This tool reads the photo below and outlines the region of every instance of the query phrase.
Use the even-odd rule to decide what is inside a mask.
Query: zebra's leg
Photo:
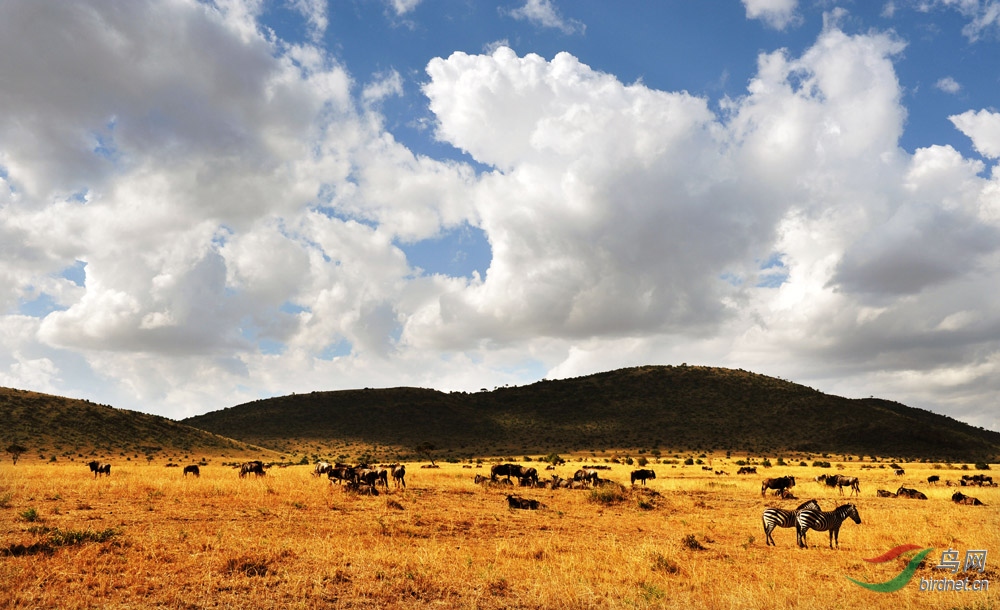
[[[766,545],[775,545],[771,534],[774,528],[769,528],[769,524],[764,520],[762,519],[765,535]]]

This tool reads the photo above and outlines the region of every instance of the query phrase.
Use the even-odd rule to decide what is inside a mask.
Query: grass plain
[[[408,462],[406,490],[389,489],[378,496],[358,496],[313,475],[309,466],[273,467],[265,477],[240,479],[235,470],[212,460],[197,479],[161,462],[114,463],[111,476],[95,479],[84,464],[32,462],[0,464],[0,608],[706,608],[715,609],[868,608],[995,608],[1000,600],[1000,491],[996,488],[959,488],[985,502],[986,506],[955,505],[945,481],[976,473],[949,465],[901,464],[907,473],[898,477],[886,466],[849,461],[829,469],[791,465],[757,469],[761,474],[738,476],[735,460],[714,456],[710,468],[731,473],[720,477],[695,465],[649,464],[658,474],[643,491],[633,491],[628,480],[633,466],[614,464],[601,476],[624,484],[624,491],[516,489],[512,492],[544,503],[540,511],[510,510],[504,497],[511,489],[477,486],[472,479],[490,467],[443,463],[435,470]],[[830,550],[826,533],[810,532],[808,549],[796,548],[794,529],[775,530],[776,547],[765,546],[760,516],[765,506],[793,507],[811,497],[827,510],[852,500],[858,507],[863,524],[844,523],[838,549]],[[935,548],[907,585],[896,593],[875,593],[847,581],[883,582],[898,575],[913,552],[885,563],[864,562],[904,543]],[[944,550],[988,550],[985,571],[953,574],[934,568]],[[989,579],[992,590],[973,592],[919,591],[919,579]],[[813,481],[814,476],[832,471],[861,478],[861,496],[853,500]],[[795,475],[797,501],[760,496],[761,478]],[[875,497],[877,488],[894,490],[903,484],[927,493],[927,501]],[[594,461],[574,458],[554,471],[565,477]],[[934,473],[943,479],[936,487],[925,480]]]

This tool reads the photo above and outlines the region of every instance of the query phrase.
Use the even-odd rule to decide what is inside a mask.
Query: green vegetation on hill
[[[16,443],[28,449],[24,456],[29,459],[88,460],[92,457],[114,457],[143,458],[147,456],[166,457],[177,454],[234,454],[247,453],[247,444],[193,428],[163,417],[119,409],[86,401],[8,388],[0,388],[0,437],[1,451],[11,443]]]
[[[542,454],[552,452],[624,450],[730,450],[764,455],[785,451],[965,460],[995,460],[1000,453],[1000,435],[940,415],[879,399],[849,399],[828,395],[805,386],[741,370],[690,366],[646,366],[557,381],[544,381],[521,387],[507,387],[475,393],[448,393],[416,388],[368,389],[301,394],[257,401],[183,420],[188,425],[283,452],[311,447],[357,455],[365,447],[383,447],[404,455],[415,455],[420,444],[432,444],[441,454],[454,456]]]

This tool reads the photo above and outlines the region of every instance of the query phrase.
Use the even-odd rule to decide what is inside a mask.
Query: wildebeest
[[[599,479],[598,472],[596,469],[590,468],[583,468],[576,471],[573,476],[573,480],[596,485]]]
[[[756,467],[742,466],[737,472],[738,475],[751,474],[757,474],[757,470]]]
[[[348,482],[344,487],[344,492],[352,492],[360,494],[366,494],[376,496],[380,495],[374,484],[370,484],[357,480],[353,480]]]
[[[958,504],[975,505],[984,505],[979,499],[969,496],[965,495],[959,491],[956,491],[952,497],[952,501]]]
[[[897,494],[887,490],[880,489],[878,490],[877,491],[877,496],[880,497],[897,497]]]
[[[99,474],[105,474],[106,476],[110,476],[111,469],[111,465],[108,463],[101,463],[95,460],[88,463],[89,468],[94,474],[95,478],[97,478]]]
[[[477,473],[474,478],[475,485],[487,483],[491,481],[490,477],[485,476]]]
[[[496,481],[498,477],[504,476],[509,481],[512,476],[519,478],[523,468],[518,464],[504,463],[491,466],[491,480]]]
[[[331,484],[335,481],[340,484],[347,480],[349,482],[355,479],[356,468],[347,465],[339,464],[330,469],[327,474],[329,480]]]
[[[923,493],[917,490],[913,489],[906,488],[901,486],[896,493],[897,497],[904,497],[914,499],[919,499],[926,500],[927,496]]]
[[[254,474],[259,477],[266,475],[263,463],[259,460],[253,460],[241,464],[239,474],[240,478],[244,478],[249,474]]]
[[[631,483],[634,485],[637,480],[642,482],[645,486],[647,479],[656,479],[656,473],[651,469],[638,469],[631,472]]]
[[[198,465],[189,465],[184,467],[183,474],[185,477],[190,473],[196,476],[196,477],[200,477],[200,470]]]
[[[532,486],[538,483],[538,476],[537,469],[533,467],[520,467],[520,473],[517,475],[521,486]]]
[[[848,518],[852,519],[856,524],[861,524],[861,519],[854,504],[848,504],[837,507],[834,511],[828,512],[815,509],[805,509],[796,514],[796,528],[799,547],[806,548],[806,534],[809,529],[820,531],[828,531],[830,539],[830,548],[834,548],[834,540],[839,548],[839,530],[843,522]]]
[[[508,494],[506,497],[510,509],[519,509],[536,510],[543,505],[538,500],[525,498],[518,496]]]
[[[843,494],[843,487],[849,486],[854,494],[860,495],[860,489],[858,477],[849,477],[841,475],[836,475],[836,484],[841,495]]]
[[[762,481],[761,494],[763,498],[767,489],[774,489],[777,493],[787,488],[795,486],[795,480],[793,476],[783,476],[785,477],[771,478],[767,478]]]
[[[962,475],[961,482],[963,486],[967,485],[988,486],[996,486],[991,476],[980,474],[974,475]]]
[[[405,480],[405,465],[398,464],[393,466],[391,470],[391,474],[395,487],[406,487]]]
[[[329,462],[321,461],[316,464],[314,468],[313,475],[318,477],[323,475],[328,474],[333,467]]]
[[[894,471],[896,476],[902,476],[905,474],[905,470],[901,468],[899,468]]]
[[[775,527],[789,528],[796,526],[796,516],[799,511],[807,509],[812,509],[821,510],[816,500],[809,500],[798,507],[794,510],[790,510],[770,507],[765,509],[762,515],[762,520],[766,538],[766,545],[775,545],[772,534]]]
[[[930,484],[936,484],[940,479],[939,475],[932,475],[927,478],[927,482]]]

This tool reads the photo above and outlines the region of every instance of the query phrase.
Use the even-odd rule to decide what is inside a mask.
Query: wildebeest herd
[[[773,532],[776,528],[796,528],[797,545],[806,547],[806,534],[809,529],[829,532],[829,548],[839,547],[839,529],[848,518],[861,525],[861,519],[855,504],[845,504],[824,512],[814,498],[793,509],[766,507],[761,516],[767,546],[774,545]],[[554,489],[580,489],[619,484],[600,477],[598,468],[580,468],[568,479],[554,474],[541,479],[536,468],[512,463],[502,463],[491,466],[489,476],[476,474],[473,481],[477,484],[512,486],[515,478],[520,486]],[[395,488],[406,488],[406,467],[402,464],[371,466],[367,464],[350,465],[341,463],[332,464],[321,461],[314,465],[313,475],[319,477],[326,475],[330,482],[344,485],[345,490],[363,494],[378,495],[378,486],[388,489],[390,476]],[[769,490],[782,498],[795,499],[790,490],[797,484],[793,475],[763,479],[761,486],[761,497]],[[852,494],[860,495],[860,484],[857,477],[824,474],[816,477],[815,482],[837,488],[842,496],[844,487],[850,488]],[[895,492],[880,489],[875,493],[878,497],[928,500],[925,493],[901,485]],[[257,459],[235,465],[242,479],[252,474],[262,478],[270,466]],[[510,509],[536,510],[545,506],[540,501],[508,493],[505,498]],[[945,480],[947,486],[997,486],[989,475],[962,475],[958,484]],[[630,472],[631,485],[657,479],[655,470],[643,468]],[[100,475],[110,476],[112,465],[95,460],[87,463],[96,478]],[[979,499],[956,491],[951,498],[955,504],[983,506]],[[201,476],[198,464],[183,467],[183,475]],[[755,467],[741,467],[738,474],[755,474]],[[941,480],[937,474],[927,477],[928,484],[936,484]],[[902,468],[896,470],[897,475],[903,475]]]

